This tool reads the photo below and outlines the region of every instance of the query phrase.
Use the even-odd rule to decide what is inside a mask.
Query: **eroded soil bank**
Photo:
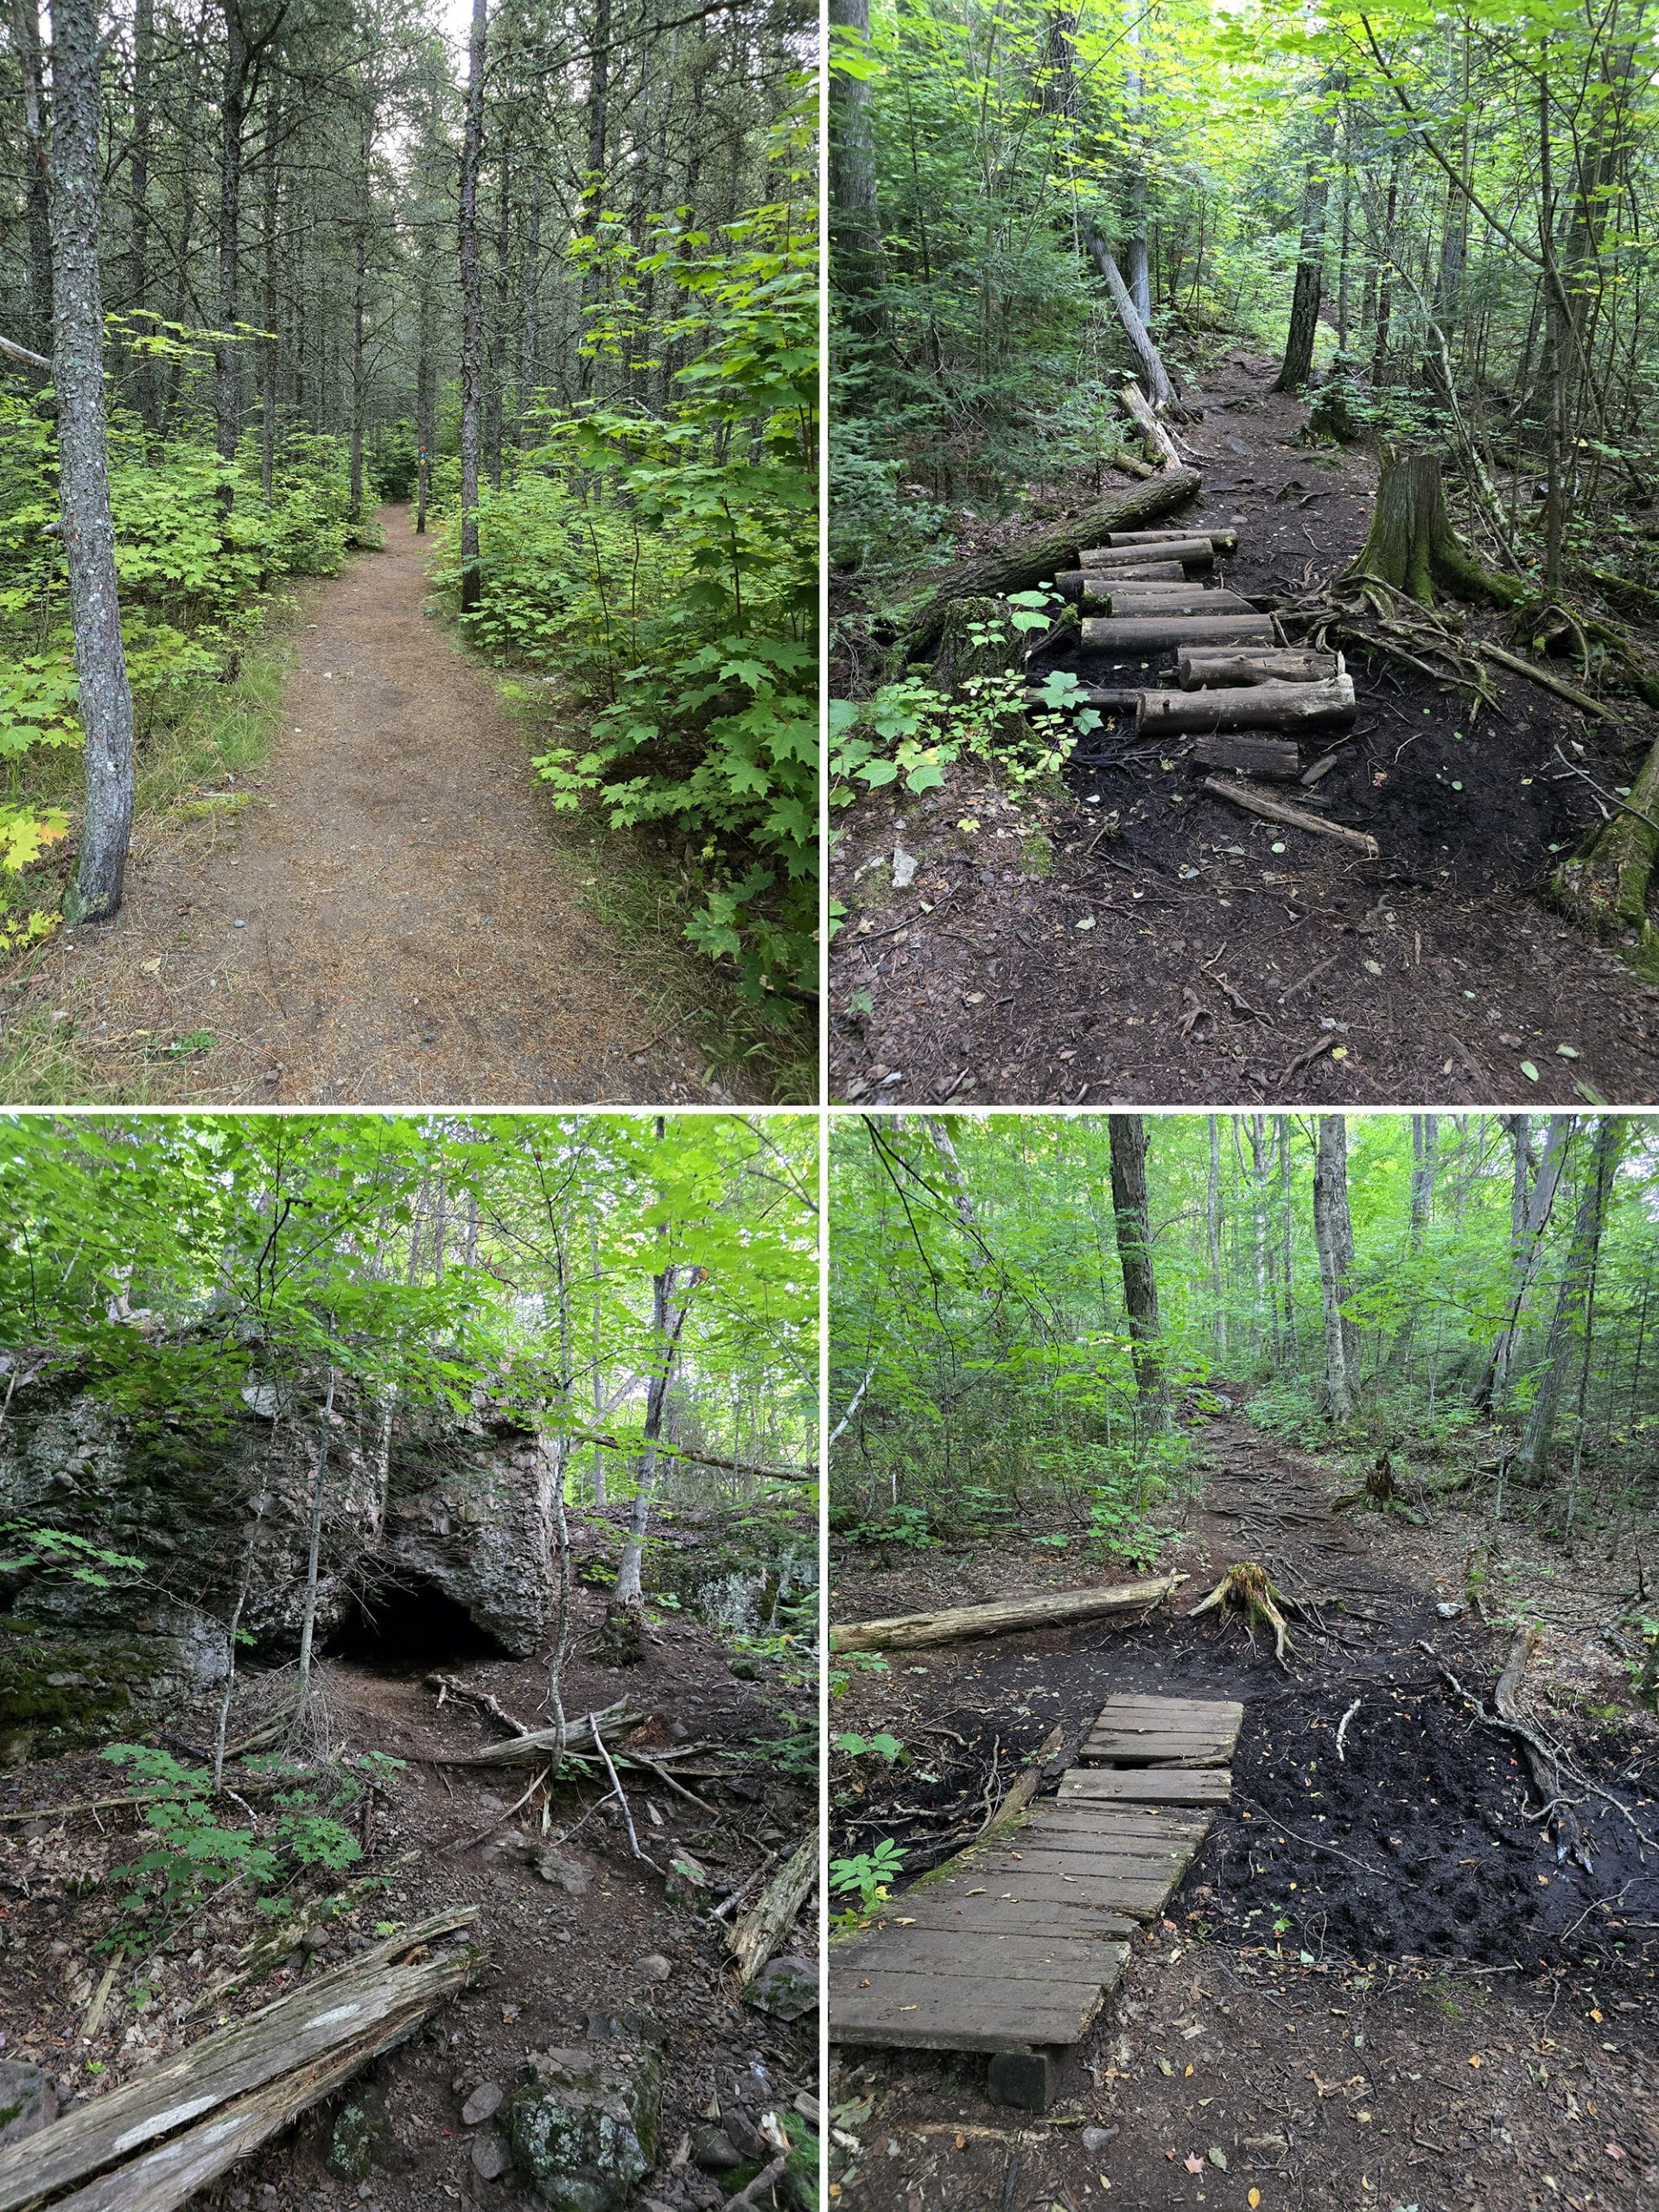
[[[1245,1700],[1233,1794],[1164,1920],[1147,1929],[1052,2113],[1034,2122],[985,2099],[982,2061],[833,2050],[837,2201],[873,2212],[938,2212],[962,2204],[1319,2207],[1320,2212],[1526,2212],[1645,2205],[1659,2187],[1659,1726],[1631,1705],[1623,1675],[1596,1637],[1631,1575],[1590,1548],[1572,1562],[1512,1541],[1506,1591],[1538,1609],[1546,1636],[1529,1686],[1541,1719],[1630,1815],[1592,1798],[1581,1806],[1592,1866],[1560,1861],[1528,1808],[1511,1742],[1479,1726],[1421,1643],[1485,1697],[1509,1644],[1509,1628],[1435,1610],[1464,1603],[1461,1555],[1482,1528],[1442,1510],[1425,1531],[1375,1516],[1332,1515],[1332,1470],[1229,1417],[1204,1429],[1212,1470],[1173,1557],[1186,1581],[1173,1608],[1128,1630],[1094,1625],[893,1656],[888,1674],[852,1661],[835,1726],[900,1737],[910,1756],[885,1774],[874,1758],[840,1762],[831,1851],[866,1850],[882,1834],[901,1840],[914,1873],[966,1842],[1017,1770],[1058,1723],[1071,1743],[1110,1693],[1128,1690]],[[1080,1582],[1077,1566],[1000,1540],[881,1565],[849,1557],[834,1577],[836,1616],[851,1619]],[[1183,1616],[1227,1563],[1257,1558],[1305,1608],[1285,1672],[1236,1624]]]

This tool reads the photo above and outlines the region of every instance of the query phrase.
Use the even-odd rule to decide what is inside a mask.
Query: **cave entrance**
[[[503,1645],[474,1622],[465,1608],[435,1585],[417,1577],[375,1583],[353,1598],[348,1612],[327,1642],[327,1653],[379,1673],[398,1675],[423,1673],[459,1663],[506,1656]]]

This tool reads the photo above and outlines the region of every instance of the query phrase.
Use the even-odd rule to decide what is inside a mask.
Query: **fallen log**
[[[165,2212],[278,2130],[298,2111],[416,2027],[477,1973],[486,1955],[476,1944],[416,1963],[410,1956],[476,1923],[477,1909],[469,1905],[442,1914],[398,1934],[102,2095],[90,2099],[48,2127],[0,2151],[0,2212],[18,2212],[152,2145],[146,2155],[80,2190],[58,2209]],[[183,2125],[211,2113],[216,2118],[167,2143]]]
[[[1277,683],[1316,683],[1345,673],[1343,658],[1338,652],[1288,648],[1255,652],[1231,652],[1198,648],[1179,653],[1176,664],[1177,680],[1183,688],[1224,687]]]
[[[1215,552],[1230,555],[1236,551],[1238,532],[1234,529],[1184,531],[1166,528],[1147,530],[1114,531],[1108,535],[1106,543],[1111,547],[1156,545],[1175,540],[1208,543]]]
[[[1168,512],[1198,493],[1203,480],[1198,469],[1186,467],[1163,472],[1091,505],[1075,516],[1034,531],[947,573],[912,618],[896,657],[901,660],[924,654],[939,636],[945,607],[955,599],[979,594],[1004,594],[1043,582],[1062,568],[1079,566],[1078,551],[1086,543],[1096,543],[1122,524],[1131,524]]]
[[[1122,616],[1189,614],[1206,618],[1224,613],[1247,613],[1254,612],[1248,600],[1230,591],[1205,588],[1201,583],[1180,586],[1164,584],[1121,584],[1103,577],[1086,577],[1082,596],[1083,607]]]
[[[1300,778],[1300,748],[1294,741],[1244,734],[1211,734],[1198,736],[1193,747],[1193,757],[1200,766],[1227,768],[1287,779]]]
[[[1272,618],[1253,613],[1217,615],[1213,617],[1153,616],[1084,619],[1080,626],[1081,644],[1087,649],[1101,651],[1118,650],[1137,655],[1206,642],[1269,646],[1279,642]]]
[[[1285,801],[1270,798],[1246,785],[1210,777],[1200,785],[1202,790],[1268,819],[1294,828],[1339,840],[1359,849],[1373,860],[1380,857],[1380,846],[1372,836],[1325,819]]]
[[[1173,536],[1167,540],[1155,539],[1148,543],[1079,548],[1077,559],[1079,569],[1091,570],[1131,565],[1152,560],[1161,562],[1178,561],[1184,568],[1205,569],[1213,566],[1216,551],[1209,537]]]
[[[804,1840],[792,1856],[772,1873],[753,1904],[735,1923],[727,1936],[727,1948],[737,1960],[743,1986],[752,1981],[783,1942],[817,1877],[819,1864],[818,1840],[816,1830]]]
[[[472,1767],[543,1763],[559,1746],[559,1732],[556,1726],[509,1738],[473,1754],[442,1753],[419,1755],[424,1764]],[[595,1719],[609,1732],[637,1726],[645,1716],[627,1710],[623,1700],[608,1708],[570,1721],[564,1732],[563,1750],[570,1751],[595,1746]]]
[[[1179,1579],[1172,1576],[1138,1583],[1080,1589],[1032,1599],[1001,1601],[832,1626],[829,1641],[833,1650],[908,1649],[1058,1624],[1155,1604],[1169,1595]]]
[[[1136,726],[1148,732],[1170,733],[1253,728],[1348,729],[1356,719],[1353,679],[1344,675],[1323,683],[1262,683],[1230,690],[1166,690],[1144,696]]]
[[[1058,1759],[1065,1742],[1064,1726],[1057,1725],[1031,1757],[994,1811],[982,1825],[974,1840],[979,1840],[1017,1822],[1037,1792],[1050,1763]]]
[[[1067,703],[1117,711],[1135,709],[1142,694],[1140,690],[1120,690],[1079,685]],[[1040,688],[1031,686],[1022,692],[1022,702],[1027,705],[1051,706]]]

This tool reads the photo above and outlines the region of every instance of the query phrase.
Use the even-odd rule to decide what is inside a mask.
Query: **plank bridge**
[[[1231,1786],[1230,1762],[1243,1719],[1243,1705],[1124,1694],[1107,1701],[1052,1797],[1001,1824],[892,1901],[876,1923],[830,1946],[830,2034],[835,2043],[988,2053],[991,2095],[1033,2111],[1048,2106],[1066,2055],[1084,2037],[1122,1972],[1135,1927],[1156,1918],[1182,1878]]]

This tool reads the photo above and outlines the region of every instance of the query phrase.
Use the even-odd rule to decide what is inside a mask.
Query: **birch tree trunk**
[[[1129,1329],[1139,1411],[1144,1430],[1150,1434],[1164,1426],[1165,1398],[1160,1322],[1148,1215],[1146,1178],[1147,1134],[1144,1116],[1115,1113],[1109,1119],[1110,1173],[1116,1243]]]
[[[79,709],[85,735],[85,815],[79,839],[76,882],[64,899],[65,919],[72,923],[113,917],[121,905],[133,809],[132,708],[122,638],[109,488],[102,362],[103,315],[99,257],[100,195],[98,0],[60,0],[54,14],[50,208],[54,262],[54,385],[58,400],[59,493],[74,637]]]
[[[488,0],[474,0],[468,50],[468,71],[460,178],[459,245],[462,301],[461,422],[461,503],[460,607],[464,613],[476,608],[481,601],[478,510],[482,405],[482,283],[478,237],[478,189],[482,153],[484,79],[486,56]]]
[[[1344,1309],[1352,1292],[1354,1251],[1347,1189],[1345,1117],[1329,1112],[1318,1119],[1313,1201],[1313,1223],[1319,1267],[1324,1328],[1325,1409],[1332,1421],[1341,1421],[1351,1416],[1359,1398],[1359,1330]]]
[[[1172,407],[1177,403],[1174,387],[1114,257],[1093,226],[1084,231],[1084,242],[1106,283],[1121,324],[1139,362],[1141,378],[1153,405]]]

